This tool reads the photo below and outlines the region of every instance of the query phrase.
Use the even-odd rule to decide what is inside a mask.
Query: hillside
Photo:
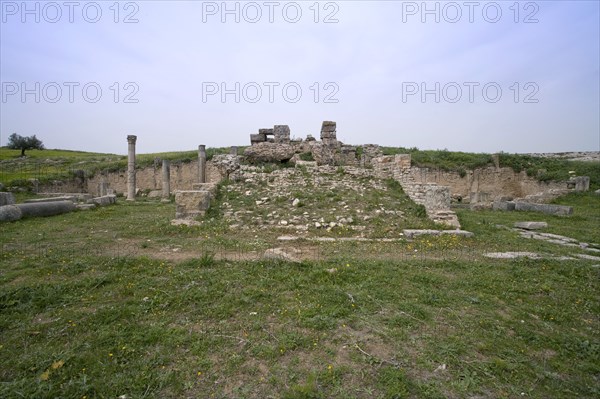
[[[27,179],[36,179],[43,181],[72,177],[75,170],[84,170],[89,177],[102,170],[122,170],[126,168],[126,155],[103,154],[64,150],[27,150],[27,158],[19,159],[20,151],[0,147],[0,182],[7,186],[25,184]],[[529,176],[534,176],[542,181],[555,180],[565,180],[569,178],[569,171],[574,171],[577,176],[590,175],[592,188],[596,189],[600,187],[600,153],[588,153],[580,158],[576,153],[568,153],[567,157],[548,154],[500,154],[500,167],[510,167],[517,172],[525,170]],[[421,150],[414,148],[392,147],[382,147],[384,155],[401,154],[411,154],[414,166],[456,171],[462,174],[467,170],[494,165],[491,154],[455,152],[444,150]],[[167,159],[173,162],[188,162],[197,159],[197,150],[189,151],[142,154],[137,154],[137,163],[140,168],[151,165],[158,159]],[[208,160],[215,154],[229,154],[229,148],[207,148]],[[245,147],[241,146],[237,148],[242,153]]]

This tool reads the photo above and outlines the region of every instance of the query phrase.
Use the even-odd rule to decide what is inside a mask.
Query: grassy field
[[[545,232],[568,235],[585,242],[599,244],[600,198],[590,193],[569,195],[556,201],[576,207],[572,217],[553,217],[531,213],[457,210],[464,229],[475,232],[473,239],[444,237],[388,242],[352,242],[276,241],[286,230],[275,226],[267,230],[231,228],[221,213],[225,203],[237,200],[225,190],[201,227],[171,227],[175,205],[145,200],[47,218],[28,219],[0,225],[0,398],[431,398],[598,397],[600,393],[600,292],[598,260],[552,260],[557,257],[589,253],[583,249],[524,239],[508,228],[516,220],[545,220],[549,225]],[[263,250],[277,246],[294,247],[303,261],[298,264],[261,260]],[[491,251],[529,251],[543,254],[547,259],[492,260],[482,255]],[[308,208],[321,207],[329,198],[324,194],[321,199],[306,199]],[[364,201],[377,202],[381,199],[367,197]]]

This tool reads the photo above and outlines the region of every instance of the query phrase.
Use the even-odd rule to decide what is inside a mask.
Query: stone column
[[[236,156],[238,155],[238,147],[236,146],[231,146],[230,150],[230,154]]]
[[[137,136],[133,135],[127,135],[128,147],[128,160],[127,183],[128,192],[127,195],[127,200],[131,201],[135,201],[136,189],[136,182],[135,159],[135,148]]]
[[[100,184],[99,182],[98,192],[99,196],[104,196],[108,195],[108,189],[109,185],[107,182],[103,181]]]
[[[163,160],[162,163],[162,195],[163,199],[168,199],[170,195],[170,161],[168,160]]]
[[[198,157],[199,179],[198,183],[206,183],[206,154],[205,145],[199,145],[198,150]]]

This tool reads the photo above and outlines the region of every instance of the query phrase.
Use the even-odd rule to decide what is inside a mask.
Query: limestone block
[[[425,200],[423,205],[428,209],[433,209],[438,210],[449,209],[451,201],[449,188],[445,186],[429,185],[425,187]]]
[[[540,212],[553,215],[557,215],[561,216],[570,215],[573,213],[573,208],[569,206],[556,205],[546,204],[539,204],[524,202],[515,202],[515,210],[520,211],[531,211]]]
[[[546,228],[549,226],[546,222],[541,222],[527,221],[525,222],[515,222],[514,225],[515,228],[519,228],[529,230],[536,230]]]
[[[5,206],[0,206],[0,222],[9,222],[18,220],[22,217],[22,213],[20,209],[20,208],[14,205],[3,205]]]
[[[176,209],[176,219],[192,219],[198,216],[203,216],[210,205],[210,197],[211,195],[209,191],[176,191],[175,195]]]
[[[266,250],[263,255],[263,259],[273,260],[277,260],[294,263],[299,263],[302,261],[293,255],[289,253],[283,248],[272,248]]]
[[[252,134],[250,135],[250,139],[252,144],[256,143],[265,142],[267,139],[266,135],[262,134],[258,133],[260,134]]]
[[[287,144],[263,143],[259,143],[245,149],[244,156],[251,162],[282,162],[289,161],[293,156],[295,152],[294,146]]]
[[[408,169],[410,169],[411,165],[411,154],[397,154],[394,156],[394,160],[395,166],[403,170]]]
[[[77,198],[74,196],[63,196],[61,197],[55,197],[39,198],[27,199],[23,202],[26,203],[36,203],[49,202],[64,201],[68,201],[77,202]]]
[[[321,131],[322,135],[325,132],[335,132],[336,130],[336,122],[332,121],[323,121]]]
[[[8,205],[12,205],[15,204],[15,198],[13,193],[9,192],[0,192],[0,206]]]
[[[423,235],[429,235],[436,236],[440,234],[440,230],[422,229],[405,229],[404,228],[403,233],[406,238],[414,238]]]
[[[582,192],[588,191],[589,189],[590,184],[590,180],[589,176],[578,176],[576,177],[571,177],[569,181],[570,183],[574,183],[574,187],[575,191]]]
[[[493,204],[493,209],[495,210],[510,211],[514,211],[515,209],[515,203],[511,201],[495,201]]]
[[[162,197],[162,190],[153,190],[149,192],[147,196],[149,198],[158,198]]]
[[[195,191],[207,191],[210,193],[211,199],[215,199],[216,198],[217,190],[217,183],[194,183],[196,184],[192,184],[192,190]]]
[[[114,204],[116,203],[116,195],[107,195],[105,196],[104,196],[93,198],[87,201],[88,204],[95,204],[100,206],[104,206]]]
[[[288,125],[275,125],[273,130],[274,138],[274,142],[280,144],[289,144],[290,142],[290,129]]]

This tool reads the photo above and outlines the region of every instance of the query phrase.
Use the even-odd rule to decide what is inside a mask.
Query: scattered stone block
[[[292,241],[299,240],[299,237],[295,236],[291,236],[285,235],[286,236],[281,236],[277,237],[277,240],[280,241]]]
[[[8,205],[12,205],[15,204],[15,198],[13,193],[9,192],[0,192],[0,206]]]
[[[149,198],[161,198],[162,196],[162,190],[153,190],[149,192],[147,196]]]
[[[332,121],[323,121],[322,124],[321,132],[336,132],[336,122]]]
[[[443,235],[453,235],[465,237],[473,237],[474,235],[474,233],[465,230],[461,230],[457,229],[458,230],[442,230],[440,233]]]
[[[290,129],[288,125],[275,125],[273,131],[274,138],[274,142],[277,144],[289,144],[290,142]]]
[[[86,193],[59,193],[45,192],[43,193],[38,193],[39,196],[42,196],[50,198],[57,198],[55,197],[65,198],[71,200],[75,202],[80,201],[84,202],[94,197],[90,194]]]
[[[93,198],[87,201],[88,204],[95,204],[100,206],[104,206],[114,204],[116,203],[116,195],[107,195],[105,196]]]
[[[263,259],[270,260],[277,260],[294,263],[300,263],[301,260],[290,254],[286,250],[282,248],[272,248],[266,250],[263,255]]]
[[[251,145],[255,145],[256,143],[260,143],[268,141],[267,140],[267,138],[265,134],[264,134],[258,133],[260,134],[252,134],[250,135]]]
[[[216,198],[217,190],[217,183],[194,183],[196,184],[192,184],[192,190],[195,191],[207,191],[211,194],[211,199],[215,199]]]
[[[589,176],[578,176],[576,177],[572,177],[569,179],[569,183],[574,183],[574,187],[575,191],[582,192],[588,191],[589,189],[590,184],[590,180]]]
[[[515,202],[515,210],[520,211],[530,211],[541,212],[547,214],[563,216],[570,215],[573,213],[573,208],[569,206],[556,205],[546,204],[539,204],[524,202]]]
[[[487,203],[482,203],[478,202],[480,203],[470,203],[469,208],[470,210],[475,211],[480,211],[485,210],[492,209],[492,205]]]
[[[175,193],[176,211],[176,219],[192,219],[198,216],[203,216],[209,208],[211,195],[209,191],[178,191]]]
[[[267,163],[272,162],[287,162],[295,155],[295,147],[290,144],[276,144],[266,142],[268,143],[258,143],[245,149],[244,156],[251,162],[259,163],[263,162]]]
[[[424,229],[404,229],[403,232],[404,236],[408,238],[414,238],[423,235],[431,235],[436,236],[440,234],[440,231],[436,230]]]
[[[76,208],[83,211],[88,210],[94,209],[98,206],[95,204],[78,204]]]
[[[515,203],[511,201],[506,201],[498,200],[500,201],[495,201],[493,204],[493,210],[510,211],[514,211],[515,209]]]
[[[22,212],[20,208],[14,205],[5,205],[0,207],[0,222],[10,222],[18,220],[22,218]]]
[[[515,259],[524,257],[534,259],[540,259],[541,257],[537,253],[529,252],[494,252],[490,253],[485,253],[484,256],[489,258],[498,259]]]
[[[189,227],[196,226],[200,226],[201,224],[202,223],[197,221],[185,219],[173,219],[175,220],[171,220],[171,225],[174,226],[180,226],[184,225]]]
[[[434,236],[443,235],[453,235],[467,237],[471,237],[475,235],[471,232],[467,231],[458,229],[454,230],[442,230],[420,229],[406,229],[402,231],[406,238],[413,238],[424,235],[430,235]]]
[[[314,169],[318,166],[316,161],[305,161],[297,159],[295,162],[295,168],[304,167],[308,169]]]
[[[595,193],[594,191],[595,195],[600,196],[600,189],[596,190]]]
[[[546,228],[548,227],[548,223],[544,222],[524,221],[526,222],[515,222],[513,227],[517,228],[529,230],[536,230]]]
[[[66,201],[77,202],[77,198],[74,196],[65,196],[61,197],[56,197],[40,198],[28,199],[23,202],[25,203],[36,203],[49,202]]]
[[[589,255],[585,254],[575,254],[575,256],[580,257],[578,258],[589,260],[600,261],[600,257],[596,256]]]

